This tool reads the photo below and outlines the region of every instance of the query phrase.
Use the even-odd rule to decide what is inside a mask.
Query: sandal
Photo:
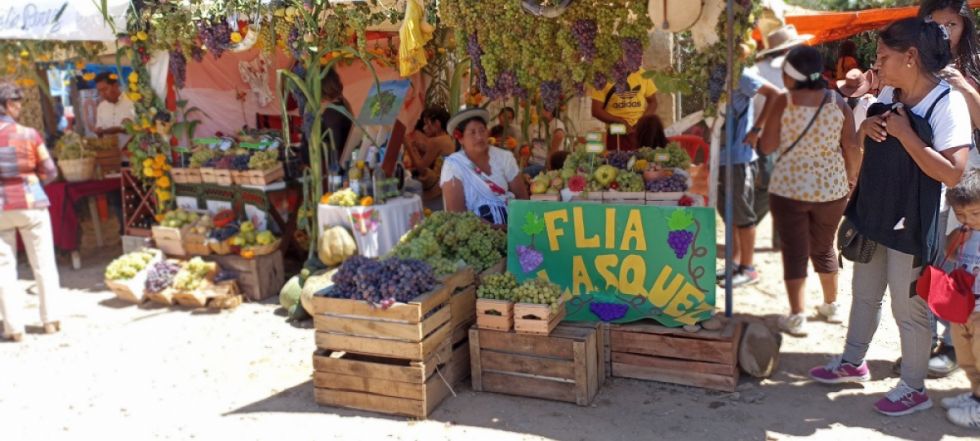
[[[59,332],[61,329],[59,321],[55,321],[44,324],[44,334],[53,334]]]

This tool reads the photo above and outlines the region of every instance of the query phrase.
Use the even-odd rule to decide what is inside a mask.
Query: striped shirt
[[[36,130],[18,124],[8,117],[0,116],[0,207],[3,211],[29,209],[47,208],[50,204],[37,173],[42,168],[42,164],[51,157],[41,137]]]

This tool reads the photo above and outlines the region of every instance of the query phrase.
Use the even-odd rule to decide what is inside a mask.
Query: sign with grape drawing
[[[548,280],[560,286],[566,299],[567,321],[601,321],[623,323],[649,318],[671,327],[697,323],[710,317],[715,305],[715,214],[712,208],[692,207],[670,207],[514,200],[509,203],[508,246],[508,270],[520,281],[535,277]]]

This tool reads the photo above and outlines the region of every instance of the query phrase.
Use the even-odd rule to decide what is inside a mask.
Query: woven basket
[[[59,160],[58,164],[66,181],[71,182],[79,182],[92,180],[95,172],[95,158],[81,158],[83,159],[65,160]]]
[[[233,253],[233,247],[230,239],[223,241],[209,240],[208,243],[209,246],[214,253],[218,255],[227,255]]]
[[[255,256],[260,256],[269,254],[275,251],[280,248],[281,242],[281,238],[277,238],[274,242],[266,245],[255,245],[246,249],[253,251]]]

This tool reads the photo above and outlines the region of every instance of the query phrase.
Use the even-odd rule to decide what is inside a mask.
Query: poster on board
[[[711,318],[715,303],[715,257],[716,253],[715,212],[710,208],[645,206],[564,202],[518,201],[510,201],[508,219],[508,254],[507,269],[520,281],[535,277],[548,280],[560,286],[566,299],[567,321],[600,321],[622,323],[648,318],[670,327],[696,323]]]
[[[404,104],[407,93],[411,86],[411,80],[393,80],[379,83],[379,87],[372,87],[367,96],[357,119],[358,123],[364,126],[389,126],[394,124]]]

